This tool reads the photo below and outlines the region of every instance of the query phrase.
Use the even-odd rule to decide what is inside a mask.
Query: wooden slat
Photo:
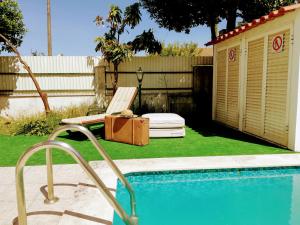
[[[265,39],[261,38],[256,40],[248,42],[248,47],[247,70],[246,93],[246,100],[245,117],[244,130],[250,133],[257,135],[261,135],[261,129],[262,123],[261,119],[262,111],[261,107],[262,105],[262,91],[263,69],[264,42]]]
[[[106,112],[108,114],[110,114],[123,111],[124,109],[128,109],[128,108],[131,104],[132,103],[136,93],[137,89],[136,87],[119,87],[116,92],[109,105]]]
[[[238,128],[239,124],[239,110],[238,106],[239,96],[239,74],[240,54],[240,46],[236,46],[232,48],[227,49],[229,53],[231,50],[235,51],[235,59],[233,60],[228,60],[228,69],[227,88],[227,121],[226,123],[231,126]]]
[[[217,81],[216,90],[217,94],[216,99],[216,120],[221,122],[226,123],[227,118],[226,117],[226,69],[227,57],[227,53],[226,49],[217,53],[217,78],[216,76]]]
[[[192,88],[193,86],[193,79],[192,81],[193,76],[192,72],[190,73],[183,73],[177,72],[179,73],[171,74],[158,73],[148,74],[144,74],[143,84],[143,88],[150,88],[154,89],[165,88]],[[118,86],[137,86],[138,84],[136,76],[136,74],[128,74],[120,73],[119,75]],[[112,84],[110,76],[111,75],[107,75],[107,88],[112,88]],[[191,72],[192,68],[190,68]]]
[[[268,37],[268,62],[266,84],[266,96],[265,113],[264,130],[264,134],[265,138],[275,142],[286,146],[288,139],[288,134],[286,121],[287,111],[287,101],[288,73],[289,47],[290,33],[287,29],[287,31],[282,32],[272,35]],[[273,43],[273,37],[280,34],[284,34],[284,46],[283,51],[278,53],[274,52],[272,47]]]

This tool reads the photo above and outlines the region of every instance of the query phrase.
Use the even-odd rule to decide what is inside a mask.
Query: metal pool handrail
[[[130,184],[120,170],[113,161],[102,146],[99,143],[95,136],[85,127],[78,125],[65,125],[60,127],[59,127],[49,136],[48,140],[55,140],[62,132],[69,131],[78,131],[84,134],[92,143],[99,153],[108,164],[113,171],[127,189],[130,196],[131,214],[132,216],[136,217],[136,205],[135,194],[133,189]],[[47,171],[48,191],[48,199],[45,200],[46,203],[56,202],[59,199],[55,197],[54,193],[53,180],[52,157],[52,150],[47,147],[46,154]]]
[[[128,216],[126,212],[116,200],[96,173],[92,168],[82,157],[77,151],[68,144],[59,141],[47,140],[49,141],[42,142],[33,146],[23,153],[19,159],[16,166],[16,190],[17,194],[18,216],[18,225],[27,225],[27,218],[25,197],[24,188],[24,179],[23,175],[24,167],[29,158],[34,154],[45,148],[49,149],[51,148],[55,148],[63,151],[70,155],[82,168],[89,177],[111,205],[119,216],[124,221],[126,225],[138,225],[138,218],[132,215]]]

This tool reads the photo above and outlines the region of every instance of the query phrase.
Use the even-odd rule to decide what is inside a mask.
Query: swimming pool
[[[284,168],[233,169],[186,171],[155,172],[137,173],[132,173],[127,175],[128,180],[132,185],[136,193],[137,203],[137,211],[139,218],[139,225],[300,225],[300,167],[286,167]],[[123,188],[121,184],[118,184],[117,191],[117,198],[122,205],[129,211],[129,197],[127,191]],[[114,218],[113,225],[122,225],[124,224],[115,213]]]

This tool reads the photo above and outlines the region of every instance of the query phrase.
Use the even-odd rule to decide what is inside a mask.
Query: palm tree
[[[114,76],[112,80],[113,94],[117,91],[118,75],[118,67],[120,63],[129,58],[135,53],[139,51],[145,51],[149,53],[160,53],[161,49],[161,44],[155,38],[153,33],[151,29],[148,30],[137,36],[133,40],[123,44],[120,40],[120,36],[130,32],[126,29],[134,29],[138,25],[141,20],[140,3],[135,3],[131,5],[126,7],[124,14],[118,6],[114,5],[111,6],[109,12],[108,16],[105,20],[102,16],[97,16],[95,20],[96,24],[101,27],[106,24],[109,30],[102,36],[97,37],[96,40],[97,44],[95,50],[101,52],[104,58],[109,64],[112,63],[114,68]]]

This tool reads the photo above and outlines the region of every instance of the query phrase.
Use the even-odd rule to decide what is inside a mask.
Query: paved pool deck
[[[78,164],[69,164],[67,165],[54,165],[54,173],[55,193],[60,199],[57,203],[50,205],[45,205],[43,201],[45,197],[42,192],[48,191],[44,187],[46,184],[46,166],[29,166],[25,168],[24,175],[26,196],[27,212],[31,212],[32,215],[28,216],[28,225],[38,225],[42,224],[49,225],[75,225],[79,224],[92,225],[103,224],[108,225],[112,224],[113,214],[113,210],[82,170]],[[197,157],[146,159],[118,160],[115,161],[123,173],[146,171],[185,170],[202,169],[229,168],[275,167],[290,166],[300,166],[300,154],[277,154],[274,155],[225,156]],[[17,206],[15,186],[15,167],[0,167],[0,225],[12,225],[17,215]],[[117,178],[104,161],[94,161],[89,163],[114,195],[115,194]],[[41,187],[44,191],[40,191]]]

